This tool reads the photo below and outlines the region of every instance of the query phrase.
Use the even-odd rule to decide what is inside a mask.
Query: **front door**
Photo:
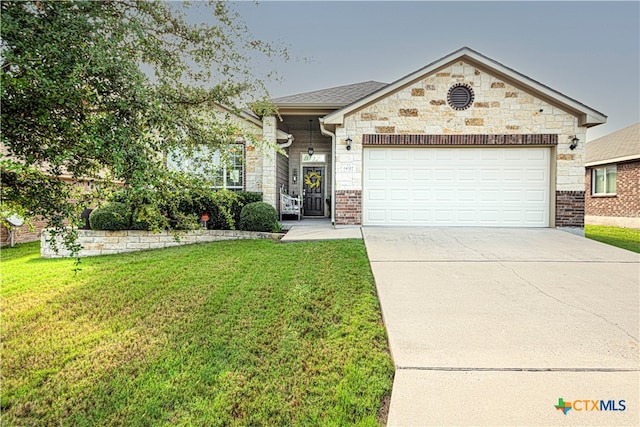
[[[324,216],[324,167],[303,167],[303,174],[304,202],[304,216]]]

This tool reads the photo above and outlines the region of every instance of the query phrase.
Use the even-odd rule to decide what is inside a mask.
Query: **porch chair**
[[[298,222],[301,219],[302,203],[301,199],[292,197],[285,193],[283,185],[280,190],[280,222],[284,214],[290,214],[298,216]]]

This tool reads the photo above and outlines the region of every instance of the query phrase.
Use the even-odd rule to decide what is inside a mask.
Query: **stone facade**
[[[405,86],[379,100],[345,116],[343,125],[337,126],[336,133],[337,142],[352,138],[352,149],[348,152],[343,144],[338,143],[336,153],[336,191],[361,191],[363,174],[363,140],[364,136],[389,134],[414,136],[457,135],[475,136],[490,135],[513,135],[518,140],[523,135],[554,135],[554,142],[540,140],[539,145],[555,146],[551,153],[555,155],[555,181],[554,190],[560,192],[584,192],[584,165],[586,128],[580,126],[576,116],[526,92],[519,87],[497,77],[482,68],[458,60],[434,73]],[[447,102],[447,94],[450,87],[457,83],[464,83],[470,86],[474,93],[474,103],[470,108],[460,111],[451,108]],[[582,141],[573,151],[569,147],[575,135]],[[572,221],[560,220],[563,224],[569,222],[582,224],[582,217]],[[449,140],[453,146],[462,144],[453,138]],[[578,216],[582,215],[579,209],[571,212]],[[556,216],[562,217],[564,211],[556,211]],[[337,204],[336,213],[341,209]]]
[[[81,257],[105,255],[153,249],[158,249],[189,244],[227,240],[250,239],[278,239],[283,236],[277,233],[255,232],[232,230],[195,230],[178,232],[175,236],[172,232],[164,231],[158,234],[150,231],[134,230],[112,231],[84,230],[78,230],[78,242],[84,247],[77,256]],[[56,253],[47,240],[48,236],[46,230],[42,233],[41,242],[41,258],[62,258],[71,256],[69,251],[61,249]]]
[[[597,167],[607,166],[605,165],[586,168],[585,179],[585,187],[586,195],[585,206],[586,222],[592,224],[640,228],[640,160],[617,164],[616,189],[616,195],[593,195],[591,183],[592,170]]]
[[[277,130],[276,117],[268,116],[263,119],[263,147],[260,152],[262,163],[262,186],[261,190],[263,195],[263,201],[275,207],[277,206],[276,171],[277,173],[277,154],[275,148],[266,148],[269,147],[275,147],[277,143]],[[249,191],[254,191],[248,188]]]
[[[336,200],[335,225],[360,225],[362,222],[362,191],[358,190],[348,190],[346,191],[336,191]]]

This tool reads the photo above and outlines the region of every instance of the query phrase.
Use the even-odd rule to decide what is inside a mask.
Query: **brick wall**
[[[592,168],[587,168],[585,176],[585,188],[586,192],[585,209],[586,215],[593,216],[618,217],[640,217],[640,160],[631,162],[617,164],[616,191],[616,196],[592,196],[591,179]]]
[[[584,227],[585,197],[584,191],[556,191],[556,227]]]
[[[24,243],[38,241],[40,238],[40,234],[46,224],[41,220],[32,220],[33,232],[28,225],[24,225],[15,229],[14,234],[14,243]],[[6,246],[10,244],[10,236],[9,229],[5,226],[5,222],[0,228],[0,246]]]
[[[362,192],[359,190],[343,190],[341,191],[336,191],[335,214],[335,221],[336,225],[362,225]]]

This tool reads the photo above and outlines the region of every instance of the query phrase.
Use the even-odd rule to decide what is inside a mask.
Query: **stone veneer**
[[[584,227],[585,191],[556,191],[556,214],[555,225],[558,227]]]
[[[535,145],[556,147],[550,152],[555,153],[555,178],[554,189],[561,195],[560,199],[565,203],[567,194],[584,194],[584,165],[586,128],[579,125],[578,117],[552,104],[525,91],[520,87],[491,74],[491,70],[462,61],[457,61],[431,74],[419,79],[368,105],[345,116],[344,123],[336,128],[336,191],[361,191],[363,183],[363,142],[371,145],[373,136],[378,135],[382,138],[392,138],[388,145],[419,145],[402,143],[402,136],[408,136],[426,141],[439,135],[448,135],[450,145],[465,145],[452,137],[475,135],[506,136],[511,135],[516,139],[531,136],[554,135],[555,141],[541,141]],[[459,112],[450,107],[446,101],[449,88],[456,83],[465,83],[472,87],[474,94],[474,104],[469,108]],[[582,224],[584,208],[577,208],[577,198],[571,205],[571,210],[557,207],[558,224]],[[576,135],[580,141],[575,150],[570,150],[571,141]],[[348,136],[352,140],[351,151],[347,151],[344,142]],[[578,216],[572,220],[562,217],[564,213]],[[336,204],[336,213],[341,207]]]
[[[176,234],[166,231],[155,233],[150,231],[134,230],[112,231],[86,230],[78,230],[78,242],[84,247],[77,256],[82,257],[104,255],[163,248],[198,243],[228,240],[249,239],[279,239],[283,235],[278,233],[256,232],[233,230],[201,230],[181,231]],[[70,252],[61,248],[57,254],[48,242],[48,232],[44,230],[41,237],[41,258],[56,258],[71,257]],[[180,240],[175,240],[177,235]],[[57,247],[62,248],[61,243]]]
[[[336,191],[336,200],[335,225],[360,225],[362,222],[362,192],[359,190],[348,190],[346,191]]]

